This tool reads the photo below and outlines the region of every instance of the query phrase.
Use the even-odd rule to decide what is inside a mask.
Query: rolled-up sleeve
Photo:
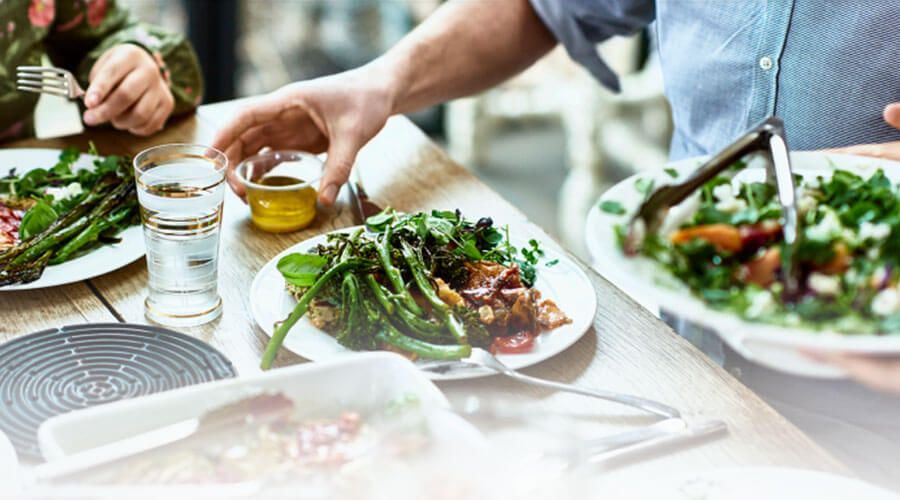
[[[655,0],[530,0],[533,7],[546,26],[560,43],[564,45],[570,57],[590,71],[599,81],[612,90],[619,91],[619,81],[617,76],[597,53],[596,44],[616,35],[630,35],[642,29],[655,19]]]

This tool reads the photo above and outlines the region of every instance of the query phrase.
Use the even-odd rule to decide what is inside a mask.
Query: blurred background
[[[604,188],[640,169],[656,167],[665,162],[671,131],[669,110],[664,97],[650,30],[632,37],[610,40],[597,48],[622,78],[622,93],[609,93],[558,49],[523,74],[487,93],[419,112],[409,117],[462,163],[575,253],[583,255],[582,230],[585,215]],[[268,92],[290,82],[324,75],[359,66],[385,51],[440,5],[441,0],[118,0],[142,19],[188,35],[196,48],[206,76],[206,103]]]

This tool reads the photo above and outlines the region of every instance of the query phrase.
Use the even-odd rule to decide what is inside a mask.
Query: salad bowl
[[[771,293],[776,305],[748,316],[746,309],[738,311],[724,307],[713,307],[662,264],[644,254],[627,256],[619,243],[620,228],[628,222],[653,186],[676,183],[690,175],[703,162],[703,158],[679,161],[662,170],[642,172],[610,188],[592,209],[586,221],[585,237],[592,264],[596,270],[654,312],[661,310],[692,326],[714,332],[729,346],[747,359],[784,372],[820,378],[839,378],[845,376],[840,370],[813,360],[803,351],[818,351],[878,355],[900,355],[900,335],[890,332],[865,332],[865,328],[856,331],[848,316],[811,324],[786,314],[779,294]],[[894,194],[900,181],[900,163],[871,158],[813,152],[797,152],[790,155],[794,173],[815,184],[820,177],[827,182],[837,169],[868,179],[880,171],[890,182]],[[699,195],[686,200],[670,210],[661,233],[670,232],[694,216],[700,207]],[[734,191],[749,183],[763,183],[766,170],[752,163],[735,174],[731,182]],[[859,228],[850,228],[857,238],[866,238],[861,223]],[[883,256],[872,254],[864,258],[880,263]],[[836,273],[833,279],[846,281],[842,274]],[[887,234],[888,241],[897,236]],[[890,274],[890,264],[884,264]]]

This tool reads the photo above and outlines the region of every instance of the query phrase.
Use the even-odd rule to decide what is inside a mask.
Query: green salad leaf
[[[277,264],[277,268],[288,282],[298,287],[305,288],[311,286],[327,264],[329,259],[319,255],[297,253],[293,253],[285,256],[280,259]]]
[[[49,227],[58,218],[58,214],[49,204],[42,200],[38,202],[33,206],[23,215],[19,229],[20,238],[24,241],[29,239],[33,236],[40,233]]]

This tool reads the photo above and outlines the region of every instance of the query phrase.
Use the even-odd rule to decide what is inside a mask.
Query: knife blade
[[[365,190],[362,185],[361,180],[357,174],[356,179],[352,179],[347,183],[350,200],[351,209],[355,223],[362,226],[370,216],[380,213],[383,209],[378,205],[370,200]]]

